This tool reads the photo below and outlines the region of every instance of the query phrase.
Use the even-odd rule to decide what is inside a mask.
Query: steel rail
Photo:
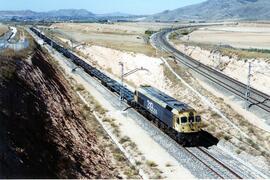
[[[157,39],[162,46],[162,49],[169,53],[170,53],[176,57],[178,61],[179,61],[185,65],[185,66],[190,68],[194,71],[200,74],[204,77],[205,77],[211,81],[224,88],[243,99],[245,99],[245,93],[240,90],[241,88],[245,90],[246,86],[246,85],[220,72],[210,67],[205,65],[190,57],[184,54],[178,50],[173,47],[166,39],[166,35],[171,31],[164,31],[156,35]],[[264,93],[253,88],[251,88],[252,96],[249,97],[249,101],[267,112],[270,112],[270,107],[269,105],[260,103],[266,99],[270,99],[270,96]],[[229,82],[223,82],[222,78],[227,80]],[[255,95],[259,96],[256,99],[256,96],[254,98],[254,94]],[[235,84],[238,87],[233,87]],[[214,75],[218,76],[216,77],[212,76]],[[222,79],[218,79],[217,77],[221,78]],[[211,73],[204,72],[207,71]],[[229,83],[233,84],[233,85],[230,85]]]

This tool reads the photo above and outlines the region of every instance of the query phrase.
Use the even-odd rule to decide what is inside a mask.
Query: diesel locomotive
[[[201,130],[201,118],[194,109],[190,107],[190,106],[171,97],[157,89],[153,87],[147,85],[143,85],[135,91],[134,98],[135,103],[141,108],[145,109],[160,121],[161,127],[162,125],[165,127],[170,128],[180,133],[195,133]]]

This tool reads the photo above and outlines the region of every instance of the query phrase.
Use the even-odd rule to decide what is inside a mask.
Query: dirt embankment
[[[192,107],[197,110],[200,115],[202,115],[205,125],[204,129],[217,137],[221,140],[232,143],[237,149],[236,153],[240,154],[243,150],[255,156],[259,157],[260,155],[267,157],[267,149],[269,149],[269,145],[268,141],[269,137],[269,133],[261,130],[249,122],[243,117],[231,106],[227,105],[226,100],[219,98],[212,94],[200,85],[197,80],[193,78],[185,68],[182,68],[173,61],[169,61],[170,64],[175,71],[187,82],[194,88],[196,89],[204,96],[214,103],[216,107],[235,124],[252,138],[252,140],[243,138],[241,133],[236,129],[234,128],[218,114],[209,108],[203,101],[172,74],[160,59],[146,56],[141,54],[129,53],[119,51],[98,46],[81,46],[76,48],[86,59],[88,61],[99,68],[107,72],[116,78],[121,74],[119,66],[120,60],[124,65],[124,73],[136,68],[144,67],[150,71],[139,71],[125,78],[125,80],[131,87],[135,88],[143,84],[147,84],[153,86],[174,97],[188,104]]]
[[[171,44],[185,54],[213,68],[218,70],[231,77],[245,84],[247,83],[249,68],[249,63],[251,63],[251,75],[250,83],[252,87],[268,94],[270,93],[269,76],[270,60],[269,51],[266,44],[267,44],[270,32],[269,26],[264,27],[257,27],[253,25],[249,27],[244,26],[212,27],[204,28],[191,32],[191,30],[179,31],[175,34],[171,34]]]
[[[62,75],[52,65],[42,50],[38,47],[32,57],[27,60],[20,60],[17,58],[5,57],[1,58],[0,64],[0,178],[112,178],[116,177],[114,170],[109,159],[105,153],[98,148],[99,143],[95,134],[86,126],[86,122],[81,118],[80,113],[74,101],[74,96],[70,87]]]

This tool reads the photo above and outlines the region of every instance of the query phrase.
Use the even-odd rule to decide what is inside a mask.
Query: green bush
[[[158,31],[147,30],[146,29],[145,34],[150,36]]]

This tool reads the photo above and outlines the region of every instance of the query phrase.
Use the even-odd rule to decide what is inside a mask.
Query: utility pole
[[[51,38],[52,36],[51,41],[52,39],[51,44],[52,49],[53,47],[53,39],[54,37],[52,33],[51,34]],[[50,30],[50,32],[51,32],[51,31]]]
[[[121,104],[123,99],[122,96],[122,92],[123,82],[124,70],[124,66],[123,62],[119,62],[120,67],[121,69],[120,68],[121,74],[121,81],[120,94],[120,102]]]
[[[220,42],[217,48],[218,58],[218,66],[216,67],[222,67],[220,66],[221,62],[221,42]]]
[[[120,95],[120,106],[121,106],[123,99],[123,90],[124,84],[123,80],[124,82],[124,77],[126,77],[137,72],[138,71],[145,71],[149,72],[149,70],[145,68],[141,67],[142,68],[136,68],[128,72],[124,73],[124,66],[123,62],[119,62],[121,73],[121,80]]]
[[[250,92],[250,88],[251,74],[251,62],[249,62],[248,73],[247,84],[245,96],[246,102],[246,110],[248,110],[249,106],[249,102]]]
[[[74,44],[72,39],[70,39],[71,47],[72,52],[74,49]],[[68,40],[67,43],[68,45]]]
[[[48,29],[49,33],[51,36],[51,41],[52,39],[51,43],[51,47],[53,47],[53,42],[52,42],[54,37],[53,36],[52,30],[50,29]]]

